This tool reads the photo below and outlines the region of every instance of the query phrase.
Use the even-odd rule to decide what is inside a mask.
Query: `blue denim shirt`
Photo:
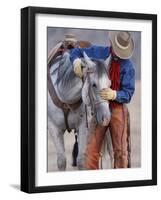
[[[135,71],[134,66],[130,59],[120,59],[120,89],[121,90],[117,91],[116,101],[120,103],[129,103],[134,93],[135,89]],[[88,48],[75,48],[71,50],[70,54],[70,58],[72,62],[77,58],[79,58],[83,57],[83,52],[85,51],[86,54],[91,58],[100,59],[104,59],[104,60],[109,56],[110,52],[110,47],[98,46],[92,46]]]

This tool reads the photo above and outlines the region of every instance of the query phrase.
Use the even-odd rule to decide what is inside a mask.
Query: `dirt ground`
[[[141,85],[140,81],[136,81],[136,87],[134,95],[131,102],[128,105],[129,110],[130,114],[130,118],[131,136],[131,166],[132,168],[136,168],[141,166],[141,117],[141,112],[140,114],[141,108],[141,101],[140,97],[141,89]],[[74,142],[74,134],[70,133],[70,134],[66,132],[64,135],[67,160],[67,169],[65,170],[77,170],[77,168],[72,167],[72,150]],[[47,155],[48,161],[47,170],[48,172],[57,171],[57,165],[56,160],[57,162],[55,147],[51,139],[50,134],[48,134],[48,157]],[[110,163],[109,156],[106,152],[103,156],[103,161],[102,159],[103,167],[104,169],[110,168]]]

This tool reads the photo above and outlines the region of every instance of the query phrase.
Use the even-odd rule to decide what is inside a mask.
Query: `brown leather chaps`
[[[122,104],[116,107],[118,108],[113,108],[111,115],[111,120],[108,127],[98,125],[93,129],[89,135],[86,151],[85,158],[85,168],[88,169],[99,169],[99,161],[102,144],[107,130],[109,128],[112,140],[113,151],[114,155],[114,168],[126,168],[130,165],[129,164],[128,139],[129,133],[128,134],[129,129],[128,125],[129,115],[128,110],[126,106]]]

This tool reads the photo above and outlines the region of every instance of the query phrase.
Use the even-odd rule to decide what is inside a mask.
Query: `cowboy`
[[[100,152],[104,137],[108,128],[109,128],[111,136],[114,155],[114,168],[125,168],[129,167],[129,156],[128,145],[129,129],[128,125],[129,115],[128,110],[125,104],[130,102],[135,90],[135,72],[133,64],[130,59],[132,56],[134,48],[134,43],[130,33],[125,31],[109,31],[109,38],[111,43],[111,47],[97,46],[92,46],[88,48],[75,48],[71,50],[70,57],[74,67],[74,71],[76,75],[82,78],[83,74],[81,64],[81,58],[83,54],[83,50],[90,58],[103,59],[107,59],[111,54],[111,60],[109,70],[109,77],[111,80],[111,88],[106,88],[100,91],[100,96],[105,100],[110,100],[111,118],[108,127],[105,127],[97,125],[93,132],[90,135],[89,141],[87,145],[86,151],[86,155],[85,164],[86,169],[99,169],[99,164]]]

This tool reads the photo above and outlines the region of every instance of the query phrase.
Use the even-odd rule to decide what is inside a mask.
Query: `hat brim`
[[[134,43],[132,39],[130,39],[129,44],[127,49],[122,49],[116,44],[115,39],[116,35],[120,32],[118,31],[109,31],[109,36],[113,50],[116,55],[120,58],[123,59],[128,59],[132,56],[134,49]]]

